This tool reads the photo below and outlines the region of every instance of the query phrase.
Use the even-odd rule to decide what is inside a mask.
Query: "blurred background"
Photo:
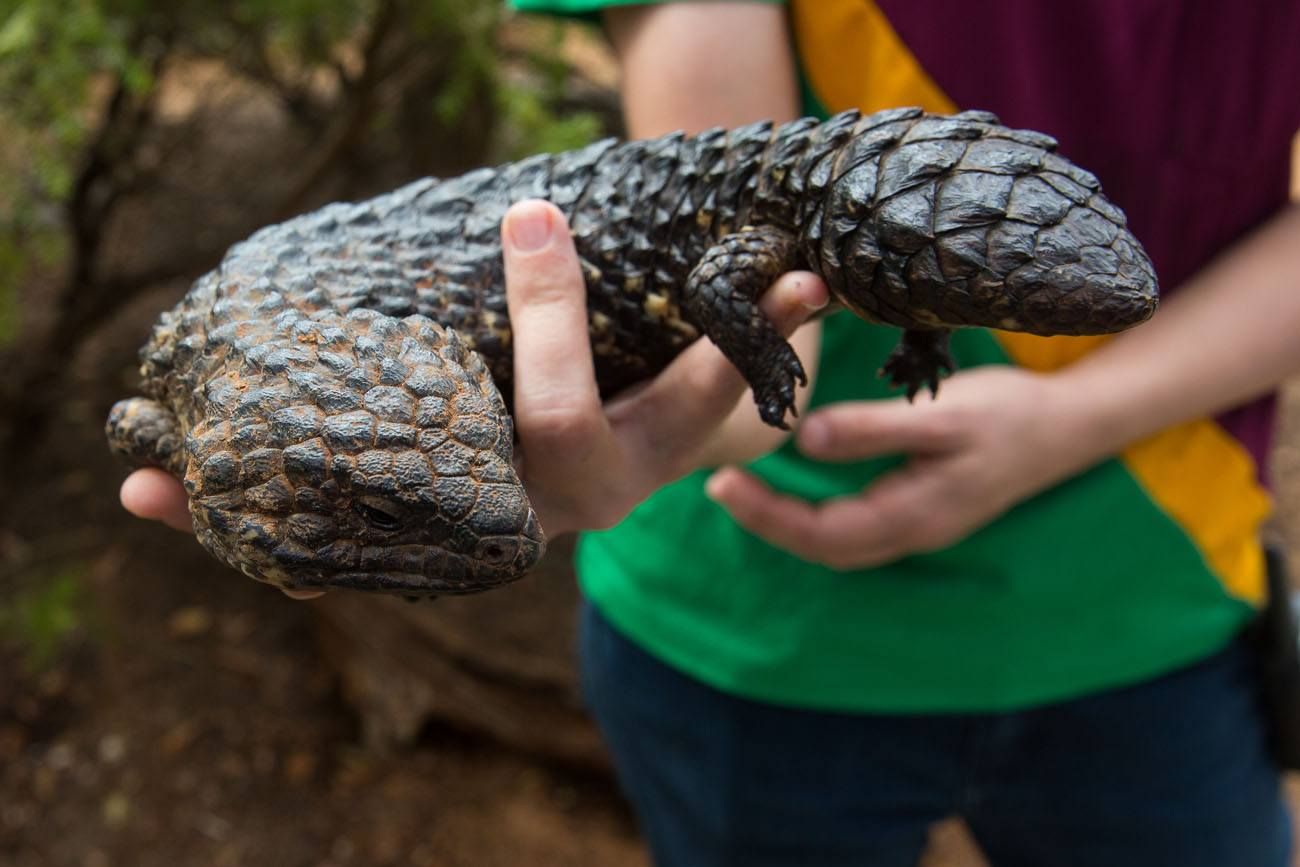
[[[127,518],[116,502],[124,471],[106,452],[101,426],[111,403],[136,391],[136,352],[154,320],[234,243],[259,227],[333,200],[364,198],[424,175],[446,176],[545,150],[563,150],[619,131],[616,67],[596,31],[509,15],[497,0],[0,0],[0,831],[0,863],[14,867],[437,865],[643,865],[647,863],[594,731],[579,708],[570,656],[576,594],[563,542],[532,578],[491,595],[419,605],[343,593],[299,604],[217,565],[189,537]],[[1291,390],[1276,460],[1279,538],[1300,552],[1300,389]],[[981,863],[953,824],[937,829],[927,867],[972,867]]]

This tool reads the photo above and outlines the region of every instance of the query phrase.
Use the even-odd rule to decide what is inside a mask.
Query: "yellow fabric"
[[[899,106],[918,106],[930,112],[950,113],[956,110],[954,103],[929,76],[903,42],[875,3],[858,0],[796,0],[791,6],[793,27],[804,72],[821,102],[832,112],[856,107],[866,113]]]
[[[1202,419],[1176,426],[1126,448],[1120,459],[1155,503],[1188,534],[1229,593],[1253,604],[1262,604],[1266,593],[1265,565],[1259,540],[1261,527],[1271,511],[1271,498],[1258,482],[1255,462],[1246,449],[1212,420]],[[791,11],[795,37],[805,73],[815,93],[830,112],[856,108],[868,113],[897,106],[915,105],[934,112],[954,112],[958,108],[925,71],[875,3],[865,0],[794,0]],[[1061,368],[1097,348],[1107,337],[1041,337],[997,331],[995,336],[1014,362],[1031,370],[1048,371]]]
[[[1201,419],[1177,426],[1129,446],[1122,454],[1123,462],[1156,503],[1191,536],[1213,572],[1221,579],[1227,592],[1254,605],[1261,606],[1267,597],[1266,566],[1260,540],[1260,529],[1272,510],[1271,497],[1257,484],[1255,461],[1242,445],[1211,420]]]

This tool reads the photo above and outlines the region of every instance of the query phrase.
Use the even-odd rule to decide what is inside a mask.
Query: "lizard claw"
[[[776,358],[764,366],[760,381],[750,383],[763,422],[787,431],[791,428],[785,420],[787,412],[793,417],[798,415],[795,403],[796,381],[800,387],[808,385],[807,375],[799,359],[789,344],[782,342],[775,350]]]
[[[937,396],[941,379],[955,370],[955,364],[947,345],[947,332],[909,330],[904,332],[903,338],[879,371],[879,375],[886,378],[891,385],[905,388],[908,401],[912,403],[922,387],[929,387],[932,397]]]

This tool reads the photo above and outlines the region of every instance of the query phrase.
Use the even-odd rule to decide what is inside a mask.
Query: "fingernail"
[[[508,227],[508,233],[512,247],[521,252],[534,252],[542,249],[550,243],[553,233],[551,210],[540,204],[529,204],[511,211]]]
[[[805,421],[798,434],[798,441],[802,451],[809,453],[816,453],[824,451],[830,447],[832,439],[832,432],[830,426],[824,421],[814,416]]]
[[[826,294],[819,294],[815,300],[803,302],[803,307],[810,311],[817,311],[826,307],[829,302],[829,296]]]

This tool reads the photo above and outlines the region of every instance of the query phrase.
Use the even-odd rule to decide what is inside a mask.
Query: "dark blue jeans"
[[[1249,650],[1241,643],[1194,666],[1140,685],[1017,713],[938,715],[866,715],[806,711],[738,699],[684,676],[637,648],[587,605],[581,633],[584,690],[655,858],[660,867],[854,867],[913,867],[919,859],[930,823],[954,814],[964,817],[995,867],[1286,867],[1290,842],[1289,822],[1279,790],[1279,773],[1266,752],[1251,676]]]

